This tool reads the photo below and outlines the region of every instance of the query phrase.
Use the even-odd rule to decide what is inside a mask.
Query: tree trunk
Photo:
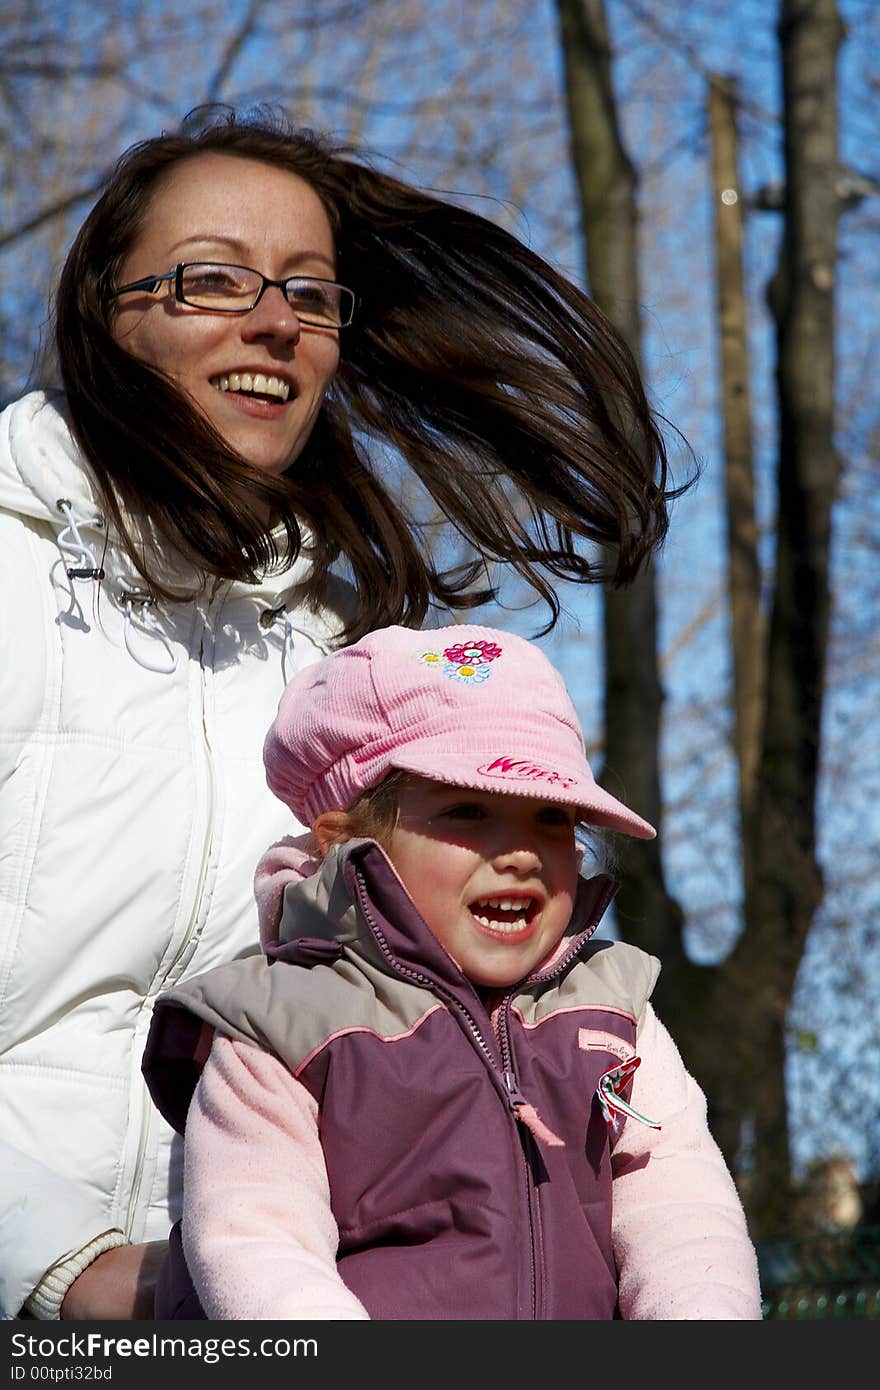
[[[744,739],[744,845],[752,844],[745,873],[744,930],[733,953],[718,967],[695,966],[683,953],[681,911],[665,890],[658,845],[638,846],[626,868],[619,918],[623,935],[659,956],[664,964],[656,998],[690,1068],[708,1093],[712,1131],[741,1181],[753,1237],[763,1239],[793,1231],[792,1181],[785,1097],[786,1019],[806,938],[821,896],[821,877],[815,851],[815,812],[829,606],[828,574],[832,509],[839,472],[832,441],[833,331],[832,296],[836,233],[836,59],[842,31],[835,0],[781,0],[780,38],[784,84],[787,187],[784,244],[773,304],[778,326],[779,447],[777,544],[772,609],[763,678],[760,749],[755,772],[754,733]],[[620,139],[611,84],[609,44],[602,0],[559,0],[574,163],[580,188],[590,293],[639,355],[636,178]],[[660,826],[658,745],[662,699],[656,655],[656,597],[650,569],[628,592],[606,594],[605,784]],[[749,552],[749,500],[741,472],[730,480],[732,561],[754,612],[756,581]],[[748,460],[742,429],[732,421],[726,443],[741,466]],[[730,299],[722,304],[723,332],[731,335]],[[740,387],[746,386],[745,365],[739,362]]]
[[[822,896],[821,870],[816,853],[816,805],[825,670],[830,616],[829,577],[832,511],[841,471],[833,443],[834,367],[833,295],[838,214],[836,65],[843,29],[835,0],[782,0],[779,29],[783,82],[786,179],[785,221],[781,257],[770,299],[777,327],[777,380],[779,419],[778,502],[774,595],[770,627],[762,750],[758,778],[753,870],[746,902],[746,933],[739,966],[759,1002],[758,1026],[752,1037],[754,1124],[754,1171],[749,1200],[754,1223],[766,1238],[789,1230],[791,1204],[789,1135],[785,1106],[779,1104],[786,1019],[806,938]]]
[[[609,41],[603,0],[558,0],[573,162],[580,193],[587,276],[591,297],[624,337],[637,360],[641,359],[640,302],[637,241],[636,174],[623,146],[612,89]],[[604,764],[599,781],[659,828],[662,817],[659,766],[659,739],[663,696],[658,669],[655,577],[650,565],[628,590],[604,593],[605,682],[604,701]],[[659,843],[655,840],[623,851],[621,890],[616,903],[618,924],[625,938],[664,959],[663,984],[658,987],[658,999],[672,996],[676,967],[684,962],[681,944],[682,912],[665,887]]]
[[[712,164],[716,243],[716,296],[719,336],[728,553],[728,583],[734,695],[734,745],[738,770],[743,873],[750,873],[754,835],[754,812],[763,710],[765,635],[762,610],[751,436],[752,425],[747,318],[743,266],[743,203],[740,183],[736,118],[737,90],[735,80],[715,75],[710,81],[708,111]]]

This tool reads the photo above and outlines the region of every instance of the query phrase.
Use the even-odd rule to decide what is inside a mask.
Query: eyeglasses
[[[175,297],[179,303],[210,312],[244,314],[255,308],[268,288],[276,287],[280,289],[302,323],[322,328],[339,329],[352,323],[357,298],[352,290],[333,281],[307,276],[292,276],[280,280],[272,279],[249,267],[215,263],[180,263],[162,275],[148,276],[115,289],[111,297],[134,291],[156,293],[163,282],[173,282]]]

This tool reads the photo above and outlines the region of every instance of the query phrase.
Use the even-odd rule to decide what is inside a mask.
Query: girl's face
[[[400,789],[398,822],[384,847],[421,915],[435,936],[474,984],[494,988],[512,985],[533,971],[556,947],[568,924],[573,910],[580,856],[575,840],[576,814],[571,808],[537,798],[466,790],[421,778],[408,778]]]
[[[164,372],[207,418],[227,444],[247,461],[270,473],[280,473],[302,452],[339,361],[338,332],[302,324],[278,287],[267,289],[256,308],[245,314],[211,313],[177,303],[172,282],[165,282],[155,294],[136,291],[120,296],[112,332],[118,343],[136,357]],[[275,280],[298,274],[335,279],[335,250],[330,224],[320,199],[311,186],[295,174],[260,161],[207,152],[175,165],[156,188],[136,243],[119,272],[119,285],[168,271],[181,261],[222,262],[250,267]],[[261,374],[268,390],[221,389],[221,382]]]

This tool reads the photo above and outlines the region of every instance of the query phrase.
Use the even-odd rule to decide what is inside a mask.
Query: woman
[[[587,298],[493,224],[381,174],[307,131],[211,113],[126,152],[75,240],[63,269],[56,304],[55,342],[63,391],[29,393],[0,416],[0,532],[8,579],[0,601],[5,650],[16,654],[3,673],[0,1067],[3,1131],[0,1304],[5,1315],[101,1319],[151,1316],[155,1274],[180,1203],[180,1151],[150,1105],[139,1066],[156,994],[256,945],[253,869],[265,844],[296,827],[264,786],[260,749],[286,679],[333,647],[389,622],[420,626],[434,607],[471,608],[491,597],[487,564],[511,565],[558,613],[554,579],[629,581],[665,535],[668,497],[664,447],[629,352]],[[398,464],[413,471],[466,555],[444,570],[436,544],[402,506]]]

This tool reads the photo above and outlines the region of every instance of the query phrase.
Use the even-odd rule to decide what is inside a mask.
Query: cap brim
[[[552,776],[517,775],[508,770],[492,775],[485,772],[485,765],[504,761],[490,756],[482,760],[472,752],[429,751],[424,741],[418,747],[397,749],[389,756],[389,764],[398,769],[457,786],[493,793],[528,796],[576,807],[591,824],[642,839],[654,839],[657,833],[654,827],[598,785],[592,777],[585,778],[582,767],[558,767]]]

